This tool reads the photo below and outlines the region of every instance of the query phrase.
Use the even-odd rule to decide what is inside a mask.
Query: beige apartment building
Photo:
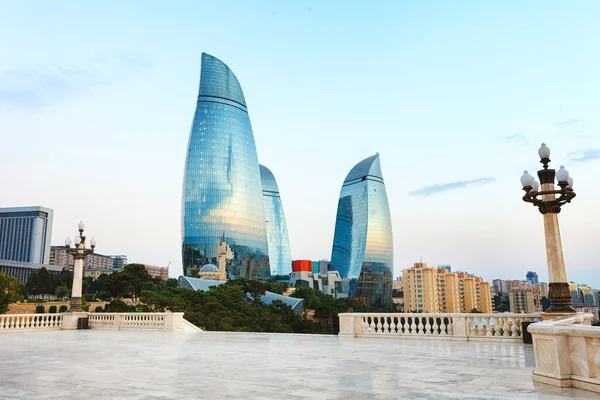
[[[439,312],[446,313],[457,313],[461,312],[460,303],[460,295],[458,283],[458,274],[449,271],[445,268],[438,268],[437,273]]]
[[[475,309],[485,313],[493,312],[490,287],[489,282],[485,282],[482,278],[473,276],[463,272],[455,273],[450,271],[449,267],[432,268],[423,262],[415,263],[413,267],[403,270],[404,296],[405,311],[456,313],[464,312],[468,313]]]
[[[169,268],[167,267],[162,267],[151,265],[144,264],[144,267],[146,270],[151,276],[160,278],[162,280],[167,280],[168,278],[168,274]]]
[[[513,313],[526,313],[541,312],[542,308],[540,291],[536,288],[529,287],[527,288],[512,288],[509,294],[510,304],[510,311]]]
[[[402,271],[403,277],[402,279],[404,287],[404,308],[406,312],[414,311],[418,312],[431,313],[439,312],[438,296],[437,289],[437,269],[428,267],[425,263],[415,263],[413,267]]]

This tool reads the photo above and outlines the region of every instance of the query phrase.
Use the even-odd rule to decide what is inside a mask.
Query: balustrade
[[[572,316],[553,319],[529,326],[529,331],[532,335],[535,360],[535,366],[532,377],[534,381],[561,387],[574,387],[600,393],[600,328],[589,326],[592,320],[592,314],[579,314]]]
[[[522,322],[532,322],[540,319],[540,314],[479,314],[419,313],[346,313],[339,314],[340,322],[340,335],[358,337],[388,337],[445,338],[451,340],[503,340],[522,341]]]
[[[14,331],[37,330],[60,330],[62,323],[62,314],[0,314],[0,331]]]

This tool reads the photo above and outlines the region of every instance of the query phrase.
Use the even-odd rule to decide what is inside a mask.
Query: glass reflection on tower
[[[287,226],[283,207],[275,177],[269,169],[263,165],[259,165],[260,169],[263,194],[267,231],[267,235],[271,276],[285,276],[290,274],[292,270],[292,263]]]
[[[332,265],[338,270],[342,278],[347,278],[350,282],[349,297],[353,297],[373,306],[388,307],[392,304],[391,300],[393,264],[393,250],[391,221],[388,202],[378,153],[360,162],[349,172],[342,186],[338,207],[331,260]]]
[[[208,263],[217,265],[220,261],[225,263],[228,278],[242,277],[253,279],[268,278],[270,273],[263,199],[258,159],[253,134],[243,93],[236,76],[223,62],[203,52],[198,99],[189,138],[184,176],[182,203],[182,257],[185,276],[196,276],[199,268]]]

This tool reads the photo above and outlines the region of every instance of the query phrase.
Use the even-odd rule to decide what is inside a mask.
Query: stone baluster
[[[424,332],[425,335],[432,335],[432,327],[430,322],[430,318],[432,317],[425,317],[425,321]]]
[[[440,334],[439,330],[439,326],[437,321],[438,319],[438,317],[433,317],[433,323],[432,327],[433,331],[432,333],[434,336],[438,336]]]
[[[418,321],[417,334],[423,334],[424,332],[423,318],[421,317],[417,317]]]

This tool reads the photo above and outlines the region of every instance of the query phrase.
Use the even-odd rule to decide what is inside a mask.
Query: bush
[[[98,313],[99,312],[103,312],[103,307],[101,306],[96,306],[94,312]]]
[[[59,312],[62,313],[67,311],[68,309],[69,308],[65,305],[61,305],[59,308]]]
[[[49,313],[57,313],[57,306],[55,305],[53,305],[49,307]]]
[[[45,307],[43,305],[39,305],[37,306],[36,307],[36,313],[41,314],[45,313]]]
[[[39,299],[29,298],[31,299],[27,299],[27,303],[45,303],[46,301],[47,300]]]

